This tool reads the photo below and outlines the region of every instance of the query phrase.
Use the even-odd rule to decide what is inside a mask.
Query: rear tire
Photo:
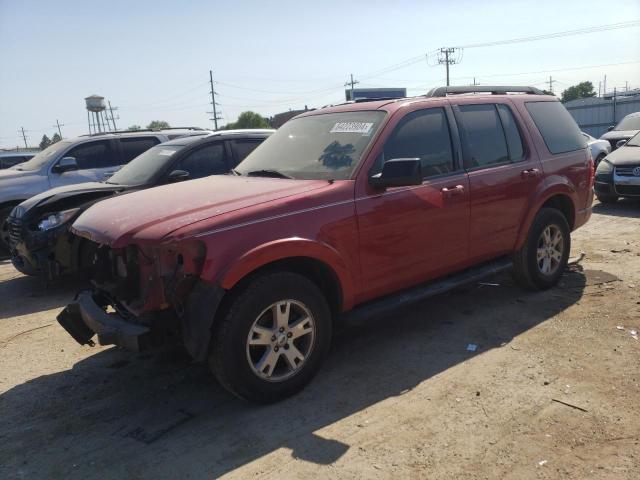
[[[295,394],[306,386],[317,372],[330,347],[332,328],[331,313],[326,300],[317,286],[304,276],[288,272],[273,272],[256,276],[234,293],[231,301],[214,327],[209,358],[210,368],[221,384],[236,396],[249,401],[261,403],[271,403]]]
[[[617,202],[619,198],[617,195],[597,194],[596,195],[597,199],[602,203],[607,204],[613,204]]]
[[[569,258],[571,242],[569,225],[565,217],[560,211],[553,208],[542,208],[536,216],[531,226],[525,242],[521,249],[515,252],[513,256],[514,270],[514,277],[521,286],[533,290],[542,290],[550,288],[556,285],[566,266]]]

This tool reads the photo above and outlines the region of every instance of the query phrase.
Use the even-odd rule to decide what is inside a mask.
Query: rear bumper
[[[61,326],[81,345],[94,345],[93,336],[97,334],[99,345],[116,345],[132,351],[141,351],[150,346],[150,329],[146,326],[131,322],[116,313],[107,313],[101,303],[94,298],[94,294],[89,291],[83,291],[77,295],[76,300],[70,304],[58,315],[57,319]]]

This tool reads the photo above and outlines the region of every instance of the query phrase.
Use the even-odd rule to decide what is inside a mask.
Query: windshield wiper
[[[242,174],[238,171],[237,170],[232,168],[230,171],[233,175],[240,176],[242,176]]]
[[[264,170],[259,170],[248,172],[246,176],[252,176],[273,177],[280,178],[293,179],[294,177],[288,175],[282,172],[276,170],[268,169],[262,169]]]

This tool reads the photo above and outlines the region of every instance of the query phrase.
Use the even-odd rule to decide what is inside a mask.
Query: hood
[[[603,134],[599,139],[606,140],[615,140],[628,139],[632,137],[640,131],[638,130],[627,130],[623,131],[621,130],[613,130]]]
[[[32,197],[20,204],[21,210],[24,214],[37,207],[43,207],[50,211],[57,210],[64,210],[77,207],[85,203],[98,197],[103,197],[112,193],[126,189],[122,186],[97,182],[88,182],[86,183],[63,186],[48,190]],[[58,203],[65,204],[58,209],[55,205]],[[51,208],[46,207],[51,206]]]
[[[112,198],[96,204],[83,213],[75,222],[72,227],[73,232],[98,243],[107,244],[113,247],[120,247],[127,244],[133,239],[138,242],[157,242],[176,230],[191,224],[222,215],[238,210],[315,190],[329,184],[324,180],[297,180],[221,175],[170,185],[163,186]]]
[[[617,149],[611,153],[607,155],[606,160],[612,164],[616,166],[635,165],[640,165],[640,147],[632,146],[624,146]]]
[[[39,171],[22,171],[11,169],[4,169],[0,171],[0,203],[7,201],[19,200],[21,201],[45,190],[49,188],[49,181],[45,173],[44,175]]]

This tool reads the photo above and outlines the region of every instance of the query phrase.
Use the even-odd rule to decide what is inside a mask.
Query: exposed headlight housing
[[[605,158],[598,165],[596,172],[598,174],[608,174],[612,172],[613,172],[613,165]]]
[[[38,229],[41,231],[45,231],[59,226],[69,221],[80,209],[72,209],[64,211],[51,213],[42,218],[38,224]]]

